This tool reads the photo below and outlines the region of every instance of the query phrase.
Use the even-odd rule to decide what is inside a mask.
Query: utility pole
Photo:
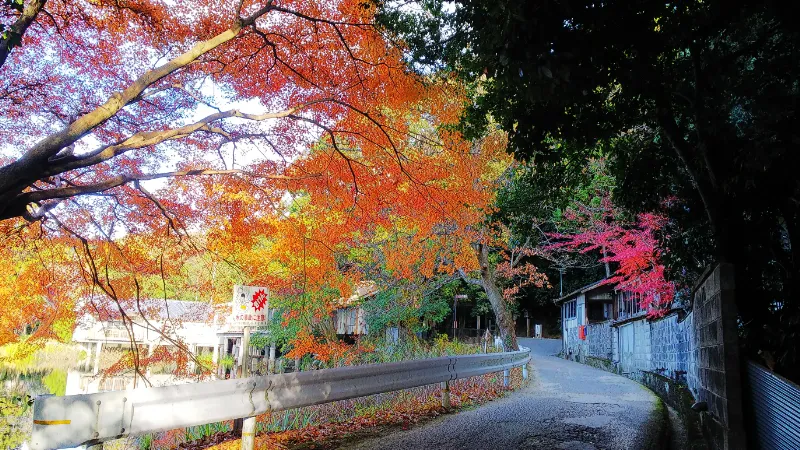
[[[453,312],[453,319],[454,339],[455,337],[455,331],[457,328],[457,303],[458,295],[454,295]]]
[[[236,429],[236,422],[241,421],[239,428],[241,435],[241,450],[252,450],[254,446],[256,419],[255,417],[248,417],[243,419],[237,419],[234,426]],[[249,353],[250,341],[250,326],[244,326],[241,351],[242,374],[242,378],[247,378],[250,370],[250,357]]]
[[[250,330],[250,326],[244,326],[243,331],[243,335],[241,343],[240,351],[241,377],[243,378],[247,378],[248,374]],[[244,437],[245,437],[244,433],[250,421],[255,422],[255,417],[243,419],[241,418],[234,420],[233,427],[233,433],[242,437],[242,450],[249,450],[253,447],[246,448],[244,445],[245,441]]]
[[[246,378],[249,374],[249,355],[250,335],[250,331],[251,331],[249,326],[245,326],[243,330],[243,334],[241,350],[242,377],[242,378]]]
[[[246,379],[251,373],[250,347],[251,327],[263,325],[269,318],[269,289],[265,287],[235,285],[232,302],[231,323],[242,327],[243,332],[239,352],[239,362],[241,369],[241,378]],[[241,450],[253,450],[254,444],[256,421],[256,417],[246,417],[234,420],[233,435],[241,438]],[[252,379],[249,383],[253,383]]]

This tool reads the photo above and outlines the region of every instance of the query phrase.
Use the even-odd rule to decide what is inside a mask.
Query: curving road
[[[532,349],[532,381],[528,386],[505,397],[474,409],[442,417],[407,431],[396,431],[376,437],[348,443],[346,448],[356,450],[381,449],[586,449],[646,449],[659,448],[660,428],[663,424],[660,403],[656,396],[637,383],[626,378],[553,356],[560,348],[560,340],[520,339],[520,344]]]

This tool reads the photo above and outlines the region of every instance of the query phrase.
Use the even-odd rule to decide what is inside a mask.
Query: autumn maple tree
[[[416,176],[402,151],[409,128],[401,111],[416,107],[428,96],[426,83],[403,66],[402,51],[373,27],[373,8],[359,1],[212,1],[170,2],[144,0],[131,2],[71,2],[49,1],[10,2],[3,6],[0,21],[3,28],[0,79],[0,257],[9,262],[0,274],[0,300],[3,304],[1,344],[19,339],[31,324],[29,341],[54,337],[53,322],[74,319],[75,312],[121,320],[130,330],[134,313],[147,317],[140,300],[155,291],[167,296],[168,284],[188,261],[210,258],[210,264],[230,266],[240,282],[269,283],[270,277],[259,278],[259,268],[269,264],[262,255],[242,262],[226,259],[230,249],[257,248],[258,243],[289,225],[263,219],[283,214],[285,191],[323,185],[341,190],[341,199],[357,205],[369,203],[360,198],[375,187],[372,180],[393,173],[398,184]],[[276,245],[295,255],[302,254],[300,247],[288,239]],[[134,362],[146,360],[131,341]]]
[[[172,282],[191,261],[228,268],[228,280],[266,286],[290,300],[286,314],[303,322],[296,334],[295,347],[331,359],[345,350],[336,342],[311,333],[329,320],[337,298],[348,296],[365,275],[343,266],[343,253],[379,241],[385,270],[397,279],[448,275],[479,283],[489,295],[506,346],[516,348],[510,302],[523,284],[546,282],[525,259],[530,250],[512,245],[503,229],[489,223],[496,189],[511,162],[505,133],[496,130],[477,140],[468,140],[455,128],[467,98],[458,83],[427,78],[409,71],[402,60],[403,50],[374,27],[374,7],[360,1],[311,1],[167,2],[144,0],[122,5],[114,2],[71,3],[31,1],[21,9],[5,6],[2,21],[7,32],[0,76],[0,133],[3,151],[0,161],[0,256],[12,262],[0,279],[0,292],[6,305],[0,344],[18,339],[28,324],[36,325],[27,341],[54,337],[53,322],[88,313],[100,319],[120,320],[131,334],[130,353],[121,363],[143,374],[142,366],[169,356],[144,354],[133,339],[133,315],[140,316],[170,343],[187,354],[189,349],[172,333],[175,325],[154,323],[143,299],[155,292],[166,299]]]
[[[393,154],[357,147],[344,150],[322,142],[305,158],[298,161],[294,168],[301,173],[316,172],[323,166],[332,176],[325,179],[306,180],[301,184],[289,183],[290,191],[301,197],[290,215],[270,220],[280,237],[260,251],[251,252],[251,257],[268,259],[272,266],[265,269],[275,286],[281,284],[280,274],[294,279],[295,292],[332,288],[346,299],[358,282],[376,275],[366,270],[352,254],[361,253],[371,266],[379,263],[384,289],[393,286],[392,280],[432,280],[441,276],[459,278],[482,287],[488,296],[499,325],[500,334],[509,349],[517,349],[511,305],[520,288],[528,284],[544,285],[547,279],[524,257],[530,256],[532,249],[523,245],[509,245],[508,231],[489,222],[498,185],[512,163],[505,151],[505,134],[497,131],[477,141],[466,140],[454,127],[465,102],[463,90],[451,83],[441,82],[431,84],[425,100],[413,108],[386,112],[405,118],[407,139],[398,143],[397,150],[403,155],[402,164],[388,164]],[[315,308],[313,317],[303,316],[306,330],[321,322],[338,306],[336,296],[330,296],[325,306]],[[292,308],[292,318],[297,318],[297,311],[307,308],[307,297],[300,295]],[[312,353],[312,334],[307,333],[298,346]],[[339,151],[347,152],[348,160],[332,158]],[[314,342],[322,346],[324,339]]]
[[[618,290],[634,294],[641,306],[651,316],[660,316],[672,306],[677,287],[673,281],[668,281],[665,275],[665,266],[661,260],[663,253],[657,234],[663,232],[667,219],[664,215],[656,213],[639,214],[634,220],[626,220],[625,215],[620,209],[614,206],[608,193],[601,192],[597,202],[588,205],[576,202],[564,212],[564,220],[572,222],[571,226],[579,231],[571,233],[551,233],[550,235],[556,242],[547,245],[547,250],[589,253],[593,253],[599,256],[599,261],[616,267],[603,282],[612,285]]]

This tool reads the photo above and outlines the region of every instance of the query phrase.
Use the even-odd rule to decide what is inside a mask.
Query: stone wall
[[[577,359],[582,352],[582,345],[583,341],[580,340],[578,336],[578,328],[574,327],[572,328],[567,328],[564,334],[563,339],[563,344],[564,346],[563,351],[564,355],[570,359]]]
[[[635,338],[633,358],[633,366],[635,370],[646,371],[652,370],[651,334],[650,325],[649,321],[642,319],[633,322],[634,332]]]

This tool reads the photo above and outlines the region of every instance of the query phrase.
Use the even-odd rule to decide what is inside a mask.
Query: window
[[[588,315],[588,319],[592,321],[603,321],[611,318],[613,309],[611,302],[589,302],[587,305]]]
[[[564,305],[564,318],[567,319],[571,319],[576,317],[577,307],[577,302],[573,300],[573,301],[566,302]]]
[[[129,338],[129,334],[127,329],[125,327],[123,322],[119,321],[109,321],[105,326],[103,330],[105,338],[118,339],[125,339]]]
[[[641,304],[641,295],[629,292],[620,292],[617,297],[618,315],[617,319],[621,320],[637,316],[643,314],[645,311]]]

